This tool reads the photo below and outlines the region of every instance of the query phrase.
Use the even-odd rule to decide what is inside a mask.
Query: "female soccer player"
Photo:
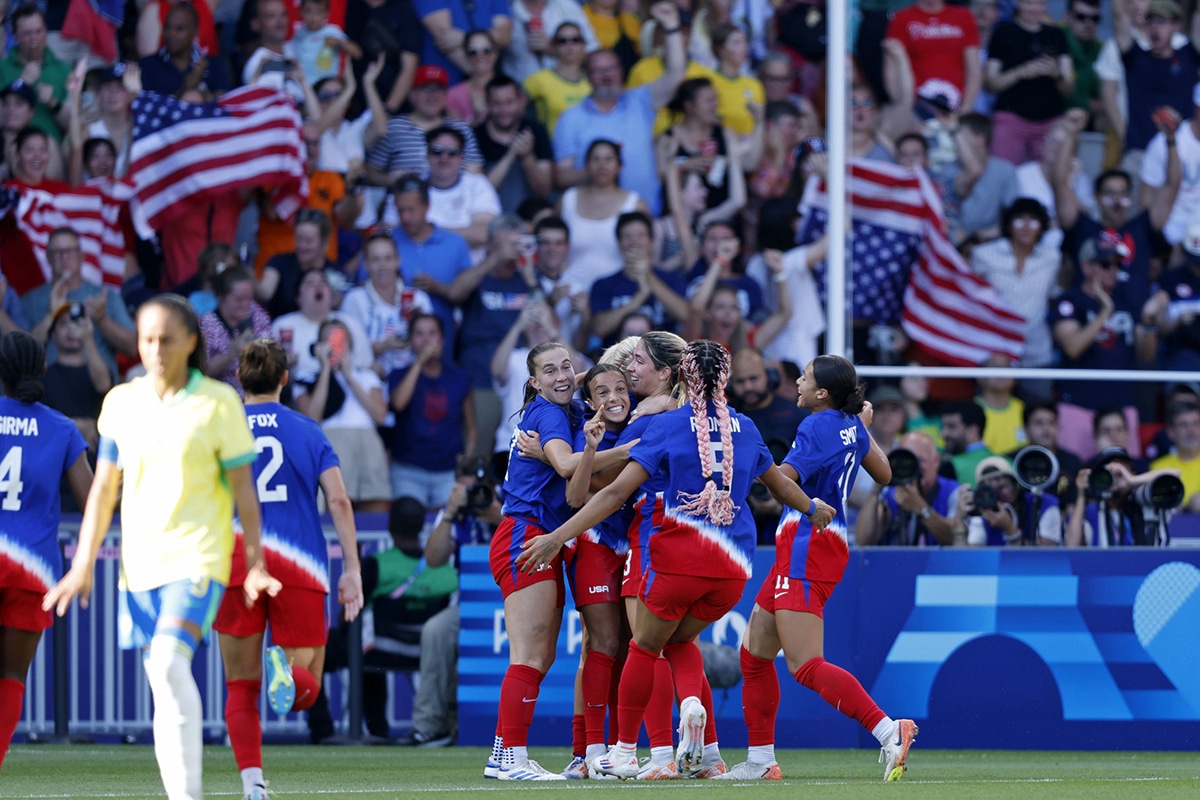
[[[798,406],[814,412],[800,423],[793,447],[779,470],[809,493],[817,492],[832,501],[837,513],[829,526],[803,523],[794,512],[785,512],[776,533],[776,564],[762,585],[743,640],[740,658],[744,678],[743,707],[749,734],[749,759],[721,777],[736,780],[782,778],[774,756],[775,717],[780,698],[775,659],[782,646],[789,671],[799,683],[813,690],[842,713],[859,721],[879,740],[886,781],[899,780],[905,770],[907,753],[919,729],[910,719],[893,720],[882,712],[851,673],[823,660],[823,607],[843,574],[849,556],[845,503],[860,463],[876,483],[887,484],[892,474],[887,457],[868,432],[873,413],[852,364],[843,357],[824,355],[811,360],[798,380]]]
[[[504,519],[491,540],[490,557],[493,576],[504,595],[505,615],[511,660],[501,688],[496,739],[484,776],[507,780],[564,780],[564,775],[549,772],[527,757],[526,742],[542,677],[553,663],[565,596],[560,557],[548,558],[542,570],[521,572],[514,561],[526,540],[562,523],[571,512],[565,498],[566,478],[575,473],[582,456],[572,451],[573,438],[581,422],[581,410],[571,401],[576,388],[574,370],[568,349],[558,342],[545,342],[533,347],[527,357],[529,376],[519,430],[537,433],[548,464],[535,458],[518,458],[515,437],[504,487]],[[601,470],[628,457],[628,446],[596,455],[594,469]]]
[[[0,421],[4,422],[0,439],[0,647],[0,763],[1,767],[21,713],[26,678],[44,629],[50,626],[54,616],[41,607],[41,599],[62,571],[62,557],[57,537],[60,518],[60,483],[64,474],[80,508],[84,505],[92,478],[84,439],[70,419],[38,402],[44,393],[42,378],[46,367],[43,347],[27,333],[17,330],[0,337],[0,380],[5,396],[0,399]]]
[[[633,622],[633,638],[620,683],[617,745],[590,763],[589,772],[633,779],[639,772],[635,740],[653,685],[654,663],[662,652],[670,663],[681,704],[681,738],[677,760],[688,770],[702,764],[707,714],[699,698],[704,666],[694,639],[737,603],[749,575],[756,529],[745,503],[751,481],[758,477],[781,502],[808,513],[821,526],[831,521],[834,509],[809,496],[780,473],[751,420],[728,409],[724,392],[729,372],[729,354],[720,344],[705,340],[690,343],[680,365],[690,405],[655,416],[630,454],[630,461],[615,481],[595,495],[576,515],[552,532],[526,542],[519,560],[523,574],[535,573],[555,561],[561,546],[617,509],[632,492],[654,474],[665,473],[667,482],[662,494],[661,525],[644,545],[650,551],[639,593],[640,606]]]
[[[140,308],[137,320],[138,350],[148,374],[110,390],[98,420],[100,439],[96,474],[86,504],[76,557],[64,578],[46,594],[42,607],[63,616],[77,595],[85,607],[91,589],[96,556],[110,525],[123,477],[120,620],[123,648],[141,648],[154,702],[153,733],[160,774],[169,800],[199,800],[202,796],[202,706],[190,665],[194,652],[211,625],[230,574],[234,537],[232,522],[235,501],[242,525],[247,571],[242,587],[248,604],[262,594],[277,595],[282,585],[266,571],[260,547],[260,515],[251,468],[256,452],[239,398],[229,385],[204,377],[204,353],[197,317],[184,297],[167,294],[154,297]]]
[[[246,800],[265,800],[267,793],[262,771],[262,738],[258,707],[263,671],[263,634],[269,622],[273,645],[266,650],[269,703],[277,714],[310,709],[319,693],[327,634],[326,597],[330,589],[326,545],[319,517],[316,491],[323,491],[343,553],[344,569],[338,583],[338,601],[348,622],[355,618],[364,604],[352,507],[332,447],[317,423],[279,403],[280,394],[288,379],[286,352],[275,340],[261,339],[249,343],[241,353],[237,377],[245,392],[246,411],[258,456],[252,469],[262,514],[262,552],[268,571],[284,585],[277,596],[260,598],[248,608],[237,591],[223,597],[216,620],[227,688],[225,717]],[[240,587],[245,575],[245,564],[236,545],[229,587]]]

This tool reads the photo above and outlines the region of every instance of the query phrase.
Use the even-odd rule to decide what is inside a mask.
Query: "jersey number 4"
[[[288,488],[285,483],[271,488],[270,483],[284,462],[284,452],[282,444],[275,436],[260,436],[255,439],[256,452],[261,455],[265,452],[269,452],[269,459],[263,467],[256,480],[256,486],[259,503],[278,502],[286,502],[288,498]]]
[[[0,463],[0,495],[4,496],[0,504],[0,509],[7,511],[19,511],[21,507],[20,494],[24,486],[21,478],[22,458],[23,454],[21,446],[13,446],[7,453]]]

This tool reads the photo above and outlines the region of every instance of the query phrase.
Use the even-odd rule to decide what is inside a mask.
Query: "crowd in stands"
[[[238,354],[255,338],[276,338],[290,355],[289,404],[321,424],[338,455],[355,508],[384,511],[397,498],[413,498],[431,514],[451,503],[458,544],[487,539],[487,527],[462,523],[464,513],[496,517],[495,496],[476,509],[466,491],[503,475],[529,350],[545,340],[565,342],[581,375],[606,345],[656,329],[717,340],[733,353],[732,404],[754,420],[780,460],[800,419],[793,382],[824,341],[823,285],[813,269],[826,258],[825,238],[797,245],[803,188],[827,174],[825,58],[843,49],[824,40],[826,3],[818,0],[244,0],[129,0],[114,34],[117,60],[66,33],[68,0],[5,1],[0,172],[8,188],[56,193],[127,170],[136,90],[206,103],[241,85],[263,84],[292,95],[302,114],[309,193],[306,207],[281,219],[268,185],[204,200],[147,240],[126,220],[124,290],[86,280],[79,232],[62,227],[41,243],[48,272],[10,213],[0,224],[0,332],[23,328],[48,347],[47,404],[73,417],[94,452],[96,418],[104,392],[138,370],[131,309],[154,292],[181,292],[200,314],[210,376],[237,385]],[[993,356],[983,366],[1200,370],[1200,14],[1191,0],[861,0],[855,5],[848,131],[850,156],[921,170],[937,189],[951,242],[1027,324],[1021,359]],[[874,437],[886,451],[909,450],[918,464],[910,482],[883,488],[863,474],[849,495],[857,544],[1142,544],[1136,488],[1165,469],[1183,479],[1183,511],[1200,514],[1200,401],[1192,385],[1093,380],[949,381],[912,377],[871,386]],[[897,309],[890,320],[851,319],[856,364],[906,364],[913,355]],[[1060,475],[1047,493],[1031,493],[1018,483],[1011,458],[1032,443],[1056,454]],[[762,541],[771,541],[780,506],[768,496],[751,496]],[[978,489],[997,486],[999,505],[977,508]],[[1087,482],[1097,469],[1114,476],[1102,493]]]

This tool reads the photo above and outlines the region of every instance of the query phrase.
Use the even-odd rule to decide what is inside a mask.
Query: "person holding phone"
[[[257,338],[271,338],[271,321],[266,311],[254,301],[254,279],[248,271],[240,267],[228,267],[215,277],[214,285],[218,308],[200,317],[200,326],[206,352],[206,375],[230,384],[242,396],[243,391],[237,375],[239,357],[244,347]]]

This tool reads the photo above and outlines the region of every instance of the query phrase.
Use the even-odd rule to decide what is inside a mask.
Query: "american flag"
[[[51,232],[60,227],[70,227],[78,234],[84,259],[80,269],[83,279],[90,283],[120,288],[125,276],[126,237],[119,223],[122,203],[112,197],[103,184],[95,183],[56,193],[29,187],[6,187],[0,197],[0,216],[10,213],[14,214],[17,227],[29,240],[41,271],[41,282],[32,276],[29,285],[21,288],[25,291],[51,279],[51,272],[46,254],[46,248]]]
[[[886,163],[851,158],[847,183],[851,233],[849,274],[852,317],[885,324],[900,323],[908,338],[929,357],[949,365],[978,366],[994,353],[1004,353],[1015,361],[1023,351],[1025,323],[987,282],[972,272],[946,236],[940,198],[927,174]],[[824,183],[814,179],[808,185],[800,205],[805,219],[797,240],[807,244],[823,235],[828,221],[828,198]],[[824,302],[826,294],[824,262],[814,269]]]
[[[190,209],[185,200],[217,200],[237,189],[270,185],[276,187],[275,202],[280,216],[286,219],[304,205],[308,192],[299,111],[284,93],[261,86],[248,86],[230,92],[214,103],[191,104],[154,92],[140,92],[131,105],[134,123],[129,170],[122,183],[136,194],[136,220],[157,231]]]

